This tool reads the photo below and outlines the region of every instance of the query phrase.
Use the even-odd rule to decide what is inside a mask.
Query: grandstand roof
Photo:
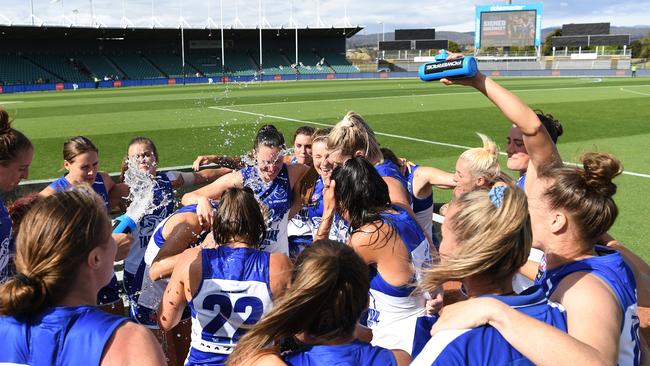
[[[59,40],[63,39],[76,40],[115,39],[146,40],[168,39],[179,35],[180,28],[105,28],[46,26],[0,26],[0,39],[7,40],[31,40],[35,39],[44,40]],[[328,28],[298,28],[299,34],[315,37],[324,37],[336,35],[344,35],[348,39],[364,28],[357,26],[350,28],[338,28],[334,27]],[[220,29],[208,29],[184,28],[184,38],[201,39],[220,39]],[[229,28],[224,28],[224,37],[243,36],[249,36],[254,37],[260,30],[252,28],[239,29]],[[274,32],[280,35],[293,34],[295,28],[263,28],[264,33]]]

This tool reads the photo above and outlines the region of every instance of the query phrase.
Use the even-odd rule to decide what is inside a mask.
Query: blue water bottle
[[[126,234],[132,233],[135,229],[137,225],[135,221],[130,217],[125,214],[114,219],[113,222],[112,233],[117,234],[123,233]]]
[[[432,81],[444,78],[462,78],[475,76],[478,70],[476,60],[473,56],[467,56],[447,61],[448,53],[443,49],[439,54],[435,56],[436,61],[434,62],[422,64],[419,68],[419,72],[418,73],[421,80],[426,81]]]

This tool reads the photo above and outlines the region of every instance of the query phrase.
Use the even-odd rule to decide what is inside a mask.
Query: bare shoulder
[[[100,365],[104,366],[113,365],[143,365],[145,366],[162,365],[166,363],[164,355],[160,346],[152,332],[140,325],[127,321],[117,328],[107,343]]]

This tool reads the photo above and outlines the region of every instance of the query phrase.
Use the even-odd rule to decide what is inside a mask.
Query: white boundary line
[[[441,96],[465,95],[472,94],[480,94],[480,91],[469,91],[465,92],[458,92],[436,93],[399,95],[371,97],[346,98],[324,99],[297,101],[287,101],[262,103],[238,104],[238,106],[254,106],[277,105],[313,103],[332,102],[356,100],[373,100],[377,99],[410,98],[430,97]],[[602,89],[617,88],[624,89],[619,86],[588,86],[576,87],[554,88],[519,89],[514,89],[510,90],[515,94],[522,92],[538,92],[564,90],[570,90],[593,89],[591,88]],[[650,85],[633,85],[636,86],[650,86]]]
[[[334,127],[330,124],[328,124],[285,117],[252,112],[244,111],[221,107],[212,106],[207,108],[230,112],[246,114],[264,118],[268,118],[293,122],[308,124],[327,127]],[[424,143],[466,150],[471,147],[461,145],[453,144],[422,139],[399,135],[379,132],[375,131],[376,136],[378,135]],[[622,174],[646,178],[650,178],[650,174],[638,173],[624,170]],[[577,165],[577,163],[569,162],[563,162],[567,164]],[[501,152],[501,155],[506,155],[506,153]]]
[[[0,101],[0,105],[11,104],[20,103],[24,103],[24,101]]]
[[[629,93],[638,94],[636,95],[650,96],[650,93],[646,93],[640,92],[635,91],[622,88],[620,88],[621,91]]]

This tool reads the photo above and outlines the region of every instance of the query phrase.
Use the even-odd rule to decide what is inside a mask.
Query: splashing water
[[[147,214],[151,213],[159,207],[163,207],[168,204],[170,198],[164,195],[162,201],[157,206],[154,202],[154,189],[157,183],[152,175],[148,172],[140,169],[138,158],[134,156],[126,160],[127,168],[124,175],[124,181],[129,187],[129,191],[128,200],[131,202],[125,213],[137,223]]]

